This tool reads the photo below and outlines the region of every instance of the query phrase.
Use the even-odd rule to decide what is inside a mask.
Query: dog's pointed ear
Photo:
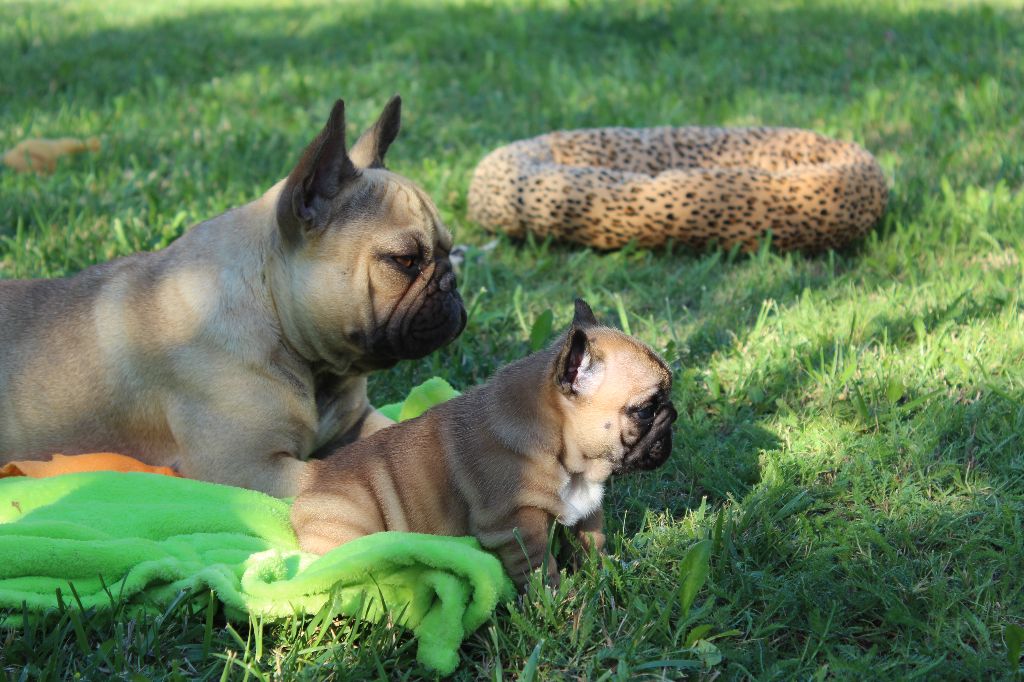
[[[357,167],[384,168],[384,157],[388,149],[396,138],[400,130],[401,108],[401,99],[399,95],[395,95],[389,101],[375,123],[362,134],[350,151],[350,156],[353,162]]]
[[[335,102],[325,127],[304,151],[301,158],[289,175],[278,201],[277,210],[278,225],[287,240],[292,241],[299,240],[305,232],[322,227],[326,219],[331,201],[347,183],[358,177],[358,173],[346,150],[344,102],[340,99]]]
[[[583,329],[589,327],[600,326],[590,306],[581,298],[575,298],[575,304],[574,315],[571,326]]]
[[[555,382],[559,390],[567,396],[576,395],[585,391],[589,386],[596,367],[590,343],[586,331],[574,324],[569,330],[555,363]]]

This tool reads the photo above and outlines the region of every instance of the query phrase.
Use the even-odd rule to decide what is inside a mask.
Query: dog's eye
[[[656,407],[652,401],[651,403],[647,403],[633,410],[632,414],[634,418],[640,421],[648,421],[654,417],[656,412]]]
[[[412,269],[417,262],[417,258],[414,256],[405,255],[407,256],[394,256],[392,257],[395,262],[401,266],[406,269]]]

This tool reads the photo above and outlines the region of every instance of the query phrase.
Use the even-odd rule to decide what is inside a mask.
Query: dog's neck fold
[[[288,293],[294,289],[290,284],[292,270],[288,266],[288,250],[294,247],[286,242],[282,235],[273,211],[266,210],[260,215],[269,216],[258,227],[263,233],[268,248],[264,265],[263,282],[271,302],[281,343],[287,352],[309,366],[314,374],[325,373],[338,377],[365,374],[352,369],[352,362],[359,352],[354,348],[346,348],[339,353],[327,347],[322,340],[304,332],[305,326],[292,316],[297,306],[287,299]],[[269,189],[257,202],[263,203],[267,206],[275,206],[286,183],[282,180]]]

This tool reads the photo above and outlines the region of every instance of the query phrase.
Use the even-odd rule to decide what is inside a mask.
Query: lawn
[[[404,129],[388,156],[391,168],[416,180],[433,196],[458,242],[469,246],[459,279],[471,318],[457,342],[430,357],[373,377],[370,398],[386,404],[434,373],[466,388],[528,351],[534,322],[550,308],[557,327],[569,321],[573,295],[585,295],[599,316],[647,341],[673,364],[678,412],[673,456],[661,470],[613,482],[608,503],[612,558],[588,563],[554,595],[538,590],[498,613],[464,645],[459,679],[675,679],[685,674],[730,679],[1015,679],[1022,663],[1008,660],[1007,634],[1024,624],[1024,277],[1024,15],[1019,0],[987,3],[861,0],[607,1],[209,2],[91,0],[79,2],[0,2],[0,150],[30,136],[99,135],[102,151],[65,161],[52,177],[0,173],[0,278],[58,276],[134,251],[161,248],[195,223],[255,197],[287,172],[338,96],[346,98],[352,135],[369,123],[393,92],[405,98]],[[505,142],[563,127],[662,124],[797,126],[861,143],[878,156],[892,187],[889,212],[880,227],[850,252],[808,257],[762,249],[754,254],[625,249],[608,255],[555,244],[498,239],[466,219],[466,192],[473,167],[487,151]],[[339,621],[319,630],[303,620],[229,625],[197,594],[155,620],[66,611],[25,630],[0,632],[0,669],[8,679],[65,678],[256,677],[419,678],[412,639],[399,628]],[[710,575],[688,617],[676,605],[680,561],[691,545],[711,537]],[[688,647],[685,634],[695,624],[713,644]]]

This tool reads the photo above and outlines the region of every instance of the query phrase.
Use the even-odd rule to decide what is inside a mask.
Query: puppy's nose
[[[673,403],[667,402],[662,404],[657,416],[651,426],[651,430],[670,427],[676,420],[678,415]]]

